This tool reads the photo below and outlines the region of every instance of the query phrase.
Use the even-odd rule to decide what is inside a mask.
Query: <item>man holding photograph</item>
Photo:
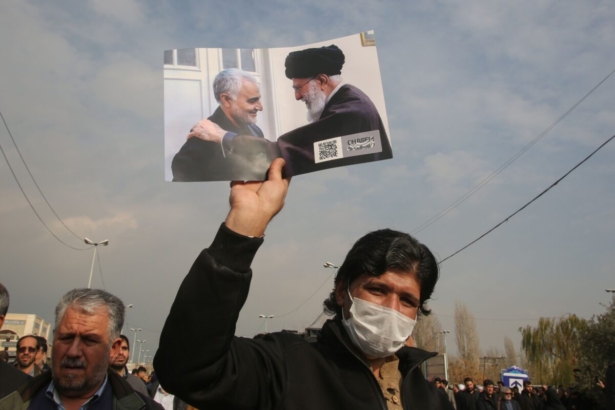
[[[154,363],[161,385],[187,403],[202,409],[243,409],[266,410],[330,409],[345,410],[391,409],[452,410],[448,399],[439,397],[433,385],[425,380],[420,368],[421,363],[437,354],[406,346],[419,313],[430,314],[426,304],[434,289],[439,273],[437,262],[430,250],[408,234],[388,229],[371,232],[359,239],[348,253],[335,278],[332,292],[324,303],[326,312],[334,316],[323,325],[316,342],[309,342],[299,335],[285,332],[269,333],[259,338],[235,337],[236,322],[248,296],[252,274],[250,266],[270,221],[283,207],[290,180],[282,178],[283,159],[275,159],[264,182],[233,182],[230,197],[231,208],[225,222],[220,227],[210,247],[200,253],[181,285],[163,329]]]
[[[291,131],[279,137],[276,143],[279,155],[286,160],[285,174],[291,176],[336,167],[392,158],[392,150],[383,123],[375,106],[368,96],[355,86],[342,82],[341,71],[346,59],[343,53],[335,44],[326,47],[312,48],[289,53],[285,62],[285,76],[291,80],[296,100],[305,102],[308,112],[308,124]],[[215,124],[211,121],[204,120],[195,126],[187,138],[222,143],[225,151],[233,151],[235,144],[245,145],[254,138],[239,135]],[[263,140],[260,144],[267,144],[268,140]]]

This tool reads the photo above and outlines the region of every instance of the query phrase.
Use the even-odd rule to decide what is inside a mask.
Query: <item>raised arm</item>
[[[282,209],[290,180],[280,177],[284,161],[277,158],[271,165],[267,180],[263,182],[233,182],[230,197],[231,208],[225,222],[220,228],[211,246],[200,254],[180,287],[162,332],[154,365],[161,384],[165,389],[198,408],[247,408],[254,404],[273,400],[271,390],[266,387],[271,381],[271,375],[263,373],[282,365],[274,359],[277,355],[275,346],[257,346],[251,339],[239,339],[234,336],[236,322],[240,311],[248,295],[251,276],[250,264],[263,240],[262,236],[269,222]],[[263,362],[276,362],[264,368]]]

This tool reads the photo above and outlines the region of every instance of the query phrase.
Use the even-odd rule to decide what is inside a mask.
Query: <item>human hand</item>
[[[191,129],[189,134],[187,135],[186,139],[189,139],[195,137],[203,140],[217,143],[221,143],[223,138],[226,133],[221,127],[207,119],[203,119]]]
[[[285,161],[281,158],[277,158],[270,164],[267,181],[233,181],[229,200],[231,208],[225,222],[226,226],[233,231],[245,236],[259,237],[263,235],[270,220],[283,208],[291,178],[282,179],[282,171]]]

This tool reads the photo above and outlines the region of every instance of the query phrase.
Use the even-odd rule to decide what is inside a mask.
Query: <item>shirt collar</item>
[[[46,396],[54,401],[58,406],[58,410],[65,410],[65,408],[56,389],[52,380],[48,387],[46,392]],[[108,380],[108,376],[106,373],[104,380],[99,389],[95,392],[93,396],[88,399],[80,408],[80,410],[86,410],[91,402],[93,402],[99,398],[102,394],[107,384]]]
[[[334,95],[345,83],[342,81],[341,80],[337,87],[330,93],[325,102],[325,104],[329,102]]]

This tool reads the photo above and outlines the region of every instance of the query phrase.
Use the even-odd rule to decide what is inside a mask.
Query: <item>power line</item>
[[[0,150],[16,182],[29,205],[39,220],[49,232],[55,238],[60,242],[66,246],[72,249],[81,251],[90,249],[90,247],[86,248],[77,248],[70,245],[65,242],[55,235],[51,229],[50,229],[36,210],[28,197],[25,192],[15,173],[1,144],[0,145]],[[6,121],[5,123],[3,115],[2,118],[6,127]],[[1,111],[0,114],[1,117]],[[8,125],[7,128],[8,131]]]
[[[306,300],[297,307],[289,312],[282,315],[274,315],[274,318],[282,318],[287,316],[293,313],[303,306],[328,282],[337,271],[338,270],[334,270],[331,274]]]
[[[7,124],[5,119],[0,110],[0,116],[2,119],[9,135],[24,165],[36,187],[43,198],[53,213],[65,228],[78,239],[82,241],[82,238],[73,232],[63,221],[58,215],[53,208],[40,188],[30,170],[17,145]]]
[[[602,144],[595,150],[584,159],[576,165],[560,178],[556,181],[550,186],[519,209],[496,225],[492,228],[471,242],[452,254],[445,258],[441,260],[438,264],[440,264],[456,255],[483,238],[506,222],[518,213],[523,210],[547,192],[565,178],[577,168],[591,157],[608,143],[615,138],[615,135],[614,135]]]
[[[56,236],[46,224],[33,206],[31,202],[27,196],[23,188],[19,182],[15,174],[0,143],[0,150],[2,153],[12,174],[20,189],[26,200],[37,217],[44,226],[51,234],[55,238],[60,242],[66,246],[72,249],[81,251],[91,249],[89,248],[77,248],[70,245],[61,240],[58,236]]]
[[[593,88],[555,121],[535,138],[512,157],[478,184],[447,207],[431,218],[414,229],[411,233],[415,234],[425,229],[443,217],[481,189],[528,150],[541,139],[589,96],[613,74],[615,73],[615,70],[613,70]]]

